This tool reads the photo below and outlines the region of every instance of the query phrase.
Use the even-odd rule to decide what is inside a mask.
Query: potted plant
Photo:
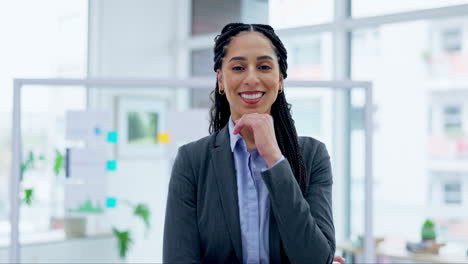
[[[434,254],[438,254],[440,248],[446,245],[444,244],[446,243],[437,243],[436,240],[437,236],[436,234],[435,225],[433,221],[427,218],[423,225],[421,231],[421,236],[422,242],[420,243],[419,244],[417,248],[413,248],[413,252],[423,253]]]
[[[117,245],[120,259],[125,260],[131,245],[133,244],[132,232],[129,229],[125,230],[120,230],[113,226],[112,231],[117,241]],[[123,201],[123,206],[124,204],[132,209],[133,215],[141,219],[145,225],[146,233],[149,231],[150,225],[150,211],[147,205],[140,203],[135,205],[128,201]]]
[[[435,225],[432,220],[428,219],[424,222],[424,223],[421,230],[421,235],[422,241],[434,241],[436,240],[436,236]]]

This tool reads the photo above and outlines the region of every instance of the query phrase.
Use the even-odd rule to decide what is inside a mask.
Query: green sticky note
[[[118,132],[116,131],[109,131],[107,135],[107,141],[111,143],[117,143],[118,139]]]
[[[115,160],[111,160],[107,161],[107,170],[110,171],[115,171],[117,168],[117,161]]]
[[[117,203],[117,199],[113,197],[107,197],[106,202],[106,207],[109,208],[115,208]]]

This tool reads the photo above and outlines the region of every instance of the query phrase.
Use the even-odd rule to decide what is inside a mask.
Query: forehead
[[[235,56],[243,56],[247,57],[250,55],[257,56],[266,55],[270,55],[274,58],[276,58],[276,55],[274,51],[273,46],[270,40],[265,36],[261,33],[257,32],[242,32],[232,38],[227,48],[227,52],[225,57],[228,58]]]

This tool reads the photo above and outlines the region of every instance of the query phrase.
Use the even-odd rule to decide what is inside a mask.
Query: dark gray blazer
[[[242,263],[242,251],[235,166],[230,146],[229,131],[226,125],[222,130],[199,140],[180,147],[172,171],[169,187],[164,230],[163,263]],[[334,226],[332,216],[332,176],[329,156],[324,144],[310,137],[299,137],[309,180],[308,192],[304,197],[294,177],[287,158],[271,169],[261,173],[269,192],[271,205],[269,238],[270,254],[270,263],[310,263],[319,264],[332,263],[335,251]]]

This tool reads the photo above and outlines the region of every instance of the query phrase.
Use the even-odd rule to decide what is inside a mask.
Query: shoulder
[[[306,168],[309,173],[314,173],[321,168],[323,168],[331,166],[330,161],[330,157],[328,153],[327,149],[324,143],[314,138],[310,137],[299,137],[299,143],[301,147],[302,152],[304,161]]]
[[[310,137],[299,137],[299,142],[303,154],[305,166],[309,176],[309,189],[313,184],[320,183],[333,183],[331,171],[330,157],[324,143],[314,138]]]
[[[328,152],[324,143],[312,137],[306,137],[303,136],[299,137],[299,144],[301,148],[305,162],[317,160],[318,159],[329,158]]]
[[[199,157],[203,154],[209,151],[209,149],[213,148],[214,142],[216,138],[216,133],[213,134],[183,145],[179,148],[179,152],[183,152],[186,156],[190,158]]]
[[[322,142],[312,137],[306,136],[299,136],[299,143],[301,146],[302,147],[316,147],[321,144],[323,144]]]
[[[210,135],[183,145],[179,147],[176,157],[172,166],[172,178],[184,175],[191,182],[197,182],[199,173],[205,168],[210,158],[211,151],[210,151],[212,143],[215,137],[214,135]]]
[[[178,156],[182,156],[184,161],[191,164],[195,170],[198,170],[211,159],[213,149],[215,149],[215,143],[216,145],[218,134],[220,133],[219,131],[212,134],[181,146],[178,151]]]

